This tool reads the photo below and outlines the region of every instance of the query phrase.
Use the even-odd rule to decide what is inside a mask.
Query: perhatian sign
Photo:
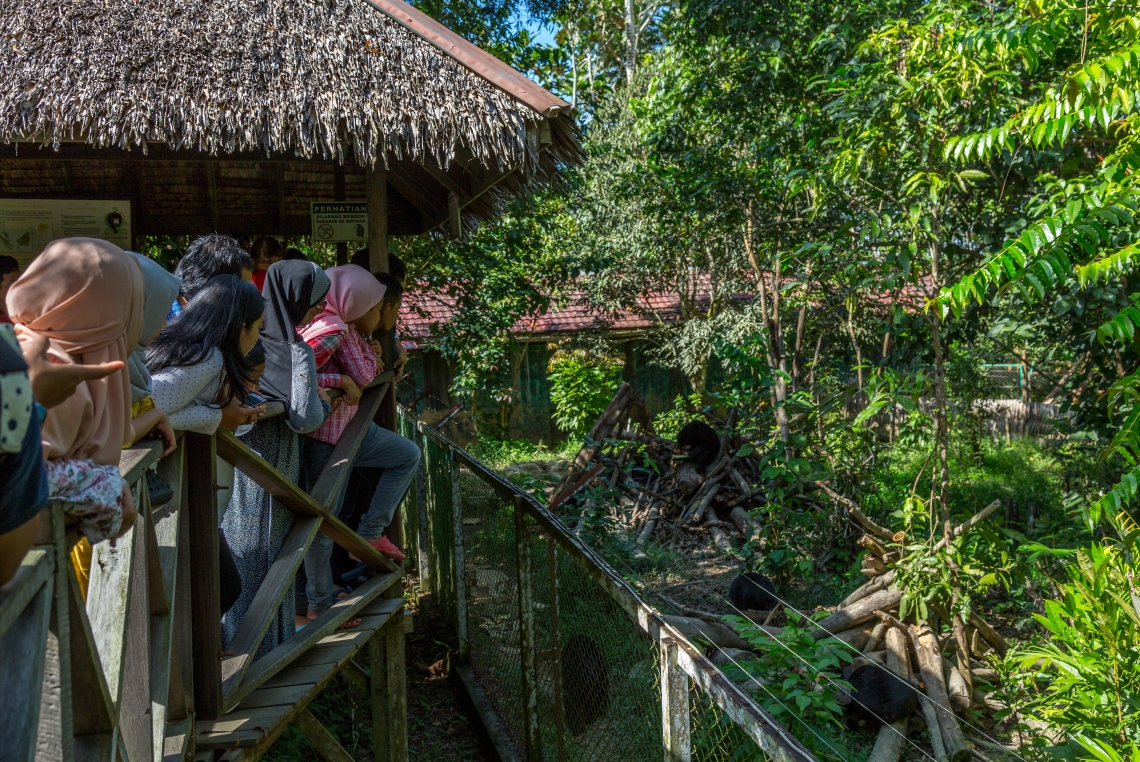
[[[132,248],[130,202],[125,200],[21,199],[0,199],[0,254],[13,256],[24,265],[33,259],[53,240],[70,237],[86,237],[104,239],[126,250]]]
[[[313,240],[321,242],[368,242],[368,204],[364,202],[311,202],[311,219]]]

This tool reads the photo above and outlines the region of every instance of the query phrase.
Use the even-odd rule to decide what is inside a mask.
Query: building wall
[[[547,366],[552,350],[551,344],[532,343],[518,349],[515,359],[518,364],[517,390],[511,408],[508,433],[509,437],[550,444],[565,440],[566,434],[558,430],[552,419],[554,410],[550,398],[551,384],[547,376]],[[635,341],[628,341],[624,346],[625,366],[622,376],[645,398],[651,416],[671,408],[677,395],[690,395],[691,388],[684,374],[652,364],[644,348]],[[433,349],[410,354],[407,367],[398,389],[398,397],[405,406],[417,401],[417,410],[442,408],[458,403],[446,392],[453,375],[441,355]],[[496,408],[488,401],[481,401],[479,413],[480,429],[499,428]],[[716,374],[710,368],[710,382]]]

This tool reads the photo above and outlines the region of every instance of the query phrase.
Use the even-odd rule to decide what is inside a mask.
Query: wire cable
[[[893,732],[900,736],[918,751],[933,762],[938,762],[936,759],[920,747],[912,740],[895,728],[883,718],[852,695],[850,695],[851,700],[863,707],[869,714],[877,719],[884,727],[890,727]],[[838,686],[833,678],[811,664],[798,654],[785,643],[772,636],[768,637],[778,644],[810,668],[815,671],[816,675],[825,679],[837,689],[842,689],[842,686]],[[786,709],[789,708],[781,702],[768,689],[745,670],[719,645],[710,641],[710,643],[725,655],[736,666],[742,670],[746,676],[747,676],[759,685]],[[725,600],[729,606],[744,618],[754,624],[758,624],[733,605],[731,601]],[[640,580],[640,576],[623,561],[618,559],[619,563],[627,569],[631,574]],[[710,592],[724,600],[723,596],[710,588],[704,583],[698,581],[697,584],[705,588]],[[906,678],[901,681],[917,691],[917,689],[912,686]],[[839,641],[844,645],[850,647],[850,645]],[[856,653],[862,654],[856,650]]]
[[[724,602],[739,615],[753,624],[760,625],[735,606],[721,593],[702,581],[696,580],[696,584]],[[773,637],[771,639],[786,649],[794,656],[829,682],[834,684],[834,680],[806,660],[777,638]],[[777,595],[760,587],[755,581],[744,577],[759,589],[775,598],[780,604],[795,612],[808,621],[812,621],[810,617]],[[950,708],[942,705],[929,696],[922,692],[908,680],[901,681],[914,691],[928,700],[932,704],[953,716],[958,717]],[[990,736],[984,731],[963,718],[956,718],[961,722],[989,741],[1007,748],[996,739]],[[818,628],[861,657],[862,653],[849,644],[839,639],[837,635],[814,622],[813,624]],[[869,713],[885,725],[890,725],[861,702],[855,701],[864,707]],[[690,540],[695,538],[683,529],[673,524],[674,530],[679,532]],[[907,737],[909,743],[928,757],[933,758]],[[1008,751],[1024,762],[1029,762],[1014,750]],[[622,561],[622,565],[640,580],[639,576]]]

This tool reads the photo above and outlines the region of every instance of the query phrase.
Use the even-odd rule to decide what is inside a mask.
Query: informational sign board
[[[312,237],[316,242],[368,242],[368,204],[359,202],[311,202]]]
[[[70,237],[89,237],[107,240],[128,251],[132,247],[130,202],[126,200],[0,199],[0,254],[13,256],[24,266],[38,255],[50,241]]]

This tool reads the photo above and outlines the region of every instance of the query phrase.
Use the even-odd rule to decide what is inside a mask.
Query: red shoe
[[[382,536],[374,540],[369,543],[377,550],[389,558],[396,561],[403,561],[407,556],[386,537]]]

